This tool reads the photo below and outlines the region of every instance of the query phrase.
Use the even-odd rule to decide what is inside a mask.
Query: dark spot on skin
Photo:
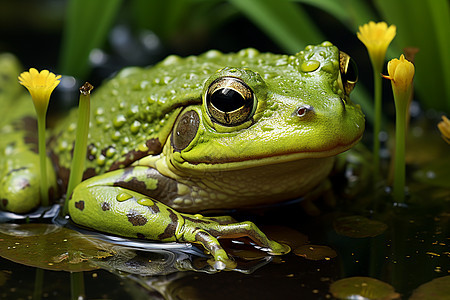
[[[59,161],[59,157],[55,152],[51,151],[50,154],[50,158],[53,164],[58,180],[58,185],[60,186],[62,190],[66,190],[67,188],[69,178],[70,174],[70,170],[67,168],[60,165]]]
[[[115,181],[114,186],[118,186],[131,190],[136,191],[143,194],[147,194],[149,190],[146,188],[146,184],[142,181],[139,180],[135,177],[132,178],[132,179],[125,182],[125,181],[116,182]]]
[[[8,204],[8,200],[6,199],[2,199],[1,202],[3,207],[4,207],[5,209]]]
[[[59,162],[59,158],[55,152],[51,152],[50,154],[50,158],[54,166],[55,171],[57,175],[58,180],[58,184],[61,188],[62,190],[66,190],[67,188],[68,183],[70,174],[70,170],[68,168],[61,166]],[[84,171],[82,179],[83,180],[94,176],[97,175],[94,168],[89,168]]]
[[[158,182],[156,189],[148,189],[144,181],[140,180],[136,178],[129,179],[133,173],[134,167],[129,167],[124,169],[124,173],[121,178],[114,182],[113,186],[125,188],[126,189],[135,191],[139,193],[150,197],[164,203],[168,203],[172,200],[176,198],[177,194],[177,185],[176,181],[159,173],[156,169],[150,168],[140,168],[140,172],[138,177],[144,180],[148,178],[156,179]]]
[[[158,236],[158,239],[163,240],[167,238],[170,238],[175,236],[177,225],[178,227],[178,218],[177,214],[176,214],[172,211],[174,210],[168,209],[170,220],[171,218],[171,223],[166,227],[163,233]]]
[[[60,181],[59,183],[63,188],[63,190],[67,190],[68,183],[70,174],[70,170],[68,168],[62,167],[61,168],[57,168],[58,172],[58,180]]]
[[[195,137],[197,133],[200,121],[198,114],[194,111],[189,111],[184,113],[177,122],[172,133],[171,138],[171,144],[174,149],[174,151],[179,152],[187,147],[192,141]]]
[[[85,206],[85,202],[82,200],[75,202],[75,207],[80,210],[83,211]]]
[[[146,145],[148,148],[149,149],[148,152],[153,154],[156,153],[160,153],[162,149],[162,146],[159,140],[160,139],[154,138],[146,141]]]
[[[145,235],[141,233],[137,233],[137,238],[142,239],[146,239]]]
[[[155,204],[151,206],[147,206],[149,210],[150,210],[152,214],[156,214],[160,212],[159,206],[155,203]]]
[[[37,126],[37,122],[36,118],[30,116],[26,116],[12,123],[13,126],[15,131],[23,131],[24,133],[24,142],[32,152],[38,153],[38,141]]]
[[[133,226],[141,226],[145,225],[148,221],[147,218],[146,218],[137,212],[132,210],[127,214],[128,220]]]
[[[109,211],[111,208],[109,203],[105,202],[103,202],[101,206],[102,210],[105,211]]]
[[[85,170],[83,174],[83,180],[87,179],[96,175],[95,169],[93,168],[89,168]]]
[[[132,150],[130,151],[123,157],[118,161],[114,162],[111,166],[109,170],[113,170],[126,167],[130,165],[137,160],[138,160],[143,157],[153,154],[157,154],[161,152],[162,148],[162,146],[158,138],[154,138],[146,141],[146,145],[148,149],[147,151],[140,151]],[[103,151],[105,151],[105,156],[107,148],[106,150],[101,150],[103,155]]]

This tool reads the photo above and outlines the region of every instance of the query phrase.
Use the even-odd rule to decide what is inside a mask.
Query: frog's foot
[[[234,269],[237,265],[235,261],[230,258],[229,257],[226,252],[215,237],[210,233],[204,229],[196,228],[194,231],[190,232],[189,236],[185,236],[182,238],[187,238],[192,242],[196,242],[201,244],[214,258],[214,262],[210,264],[217,270],[222,270],[226,268],[230,269]],[[192,236],[194,240],[191,240]]]
[[[248,221],[218,226],[217,230],[221,238],[231,238],[248,237],[254,242],[265,250],[268,250],[268,253],[272,255],[281,255],[289,253],[291,249],[288,245],[282,244],[275,241],[269,239],[254,223],[249,221]]]
[[[229,266],[225,261],[227,256],[225,251],[216,239],[219,238],[231,238],[248,237],[264,250],[268,250],[271,255],[280,255],[288,253],[290,251],[290,247],[271,240],[252,222],[245,222],[226,224],[220,224],[210,220],[212,218],[197,218],[193,219],[190,215],[182,214],[185,220],[184,227],[184,231],[182,237],[185,241],[196,242],[201,243],[214,257],[216,261],[223,262],[229,267]]]

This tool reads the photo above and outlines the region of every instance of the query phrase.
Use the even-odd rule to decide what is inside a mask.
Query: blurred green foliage
[[[111,27],[124,6],[130,10],[129,23],[136,28],[152,30],[163,42],[175,37],[182,37],[188,30],[200,29],[213,32],[232,17],[240,14],[245,16],[277,44],[288,53],[295,53],[307,45],[334,39],[321,31],[321,20],[315,20],[308,13],[308,8],[319,10],[339,21],[343,27],[356,34],[359,26],[370,21],[384,21],[397,26],[397,35],[388,52],[388,59],[399,57],[405,47],[414,47],[419,49],[415,62],[416,67],[415,88],[423,107],[450,112],[450,6],[448,0],[374,0],[370,1],[350,0],[172,0],[163,1],[157,0],[69,0],[60,66],[62,74],[72,74],[81,78],[86,77],[89,71],[88,57],[91,50],[102,46]],[[357,88],[354,97],[362,105],[370,121],[372,117],[371,98],[363,89]]]

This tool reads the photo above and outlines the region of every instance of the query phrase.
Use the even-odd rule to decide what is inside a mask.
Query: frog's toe
[[[291,250],[290,246],[280,243],[273,241],[271,241],[270,246],[270,250],[268,253],[272,255],[283,255],[289,253]]]
[[[210,261],[209,264],[218,270],[222,270],[226,268],[230,269],[234,269],[237,265],[235,261],[231,259],[215,237],[204,229],[197,228],[191,233],[194,238],[193,242],[200,243],[213,257],[215,261]]]
[[[237,267],[237,263],[233,260],[229,259],[223,260],[225,261],[213,259],[210,259],[206,262],[216,270],[222,270],[229,269],[231,270],[236,268]]]

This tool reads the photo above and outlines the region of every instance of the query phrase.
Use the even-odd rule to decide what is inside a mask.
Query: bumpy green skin
[[[184,241],[201,243],[217,260],[232,268],[233,263],[215,238],[246,235],[275,254],[287,253],[289,248],[268,239],[253,223],[237,223],[226,217],[215,219],[186,214],[207,210],[225,209],[277,202],[305,195],[320,184],[329,174],[335,155],[348,149],[358,142],[364,130],[364,117],[359,107],[353,104],[342,88],[339,64],[339,49],[326,42],[320,45],[308,47],[294,56],[261,53],[251,48],[232,54],[223,54],[212,50],[202,55],[183,58],[171,56],[153,67],[145,69],[131,68],[125,69],[94,92],[92,99],[92,112],[85,177],[92,177],[75,188],[69,203],[69,213],[75,223],[102,231],[124,236],[167,241]],[[222,125],[209,115],[205,96],[211,83],[222,77],[240,78],[253,92],[255,97],[250,116],[235,126]],[[49,143],[58,175],[63,182],[67,181],[75,133],[76,111],[54,131],[54,136]],[[300,113],[306,107],[307,113]]]

